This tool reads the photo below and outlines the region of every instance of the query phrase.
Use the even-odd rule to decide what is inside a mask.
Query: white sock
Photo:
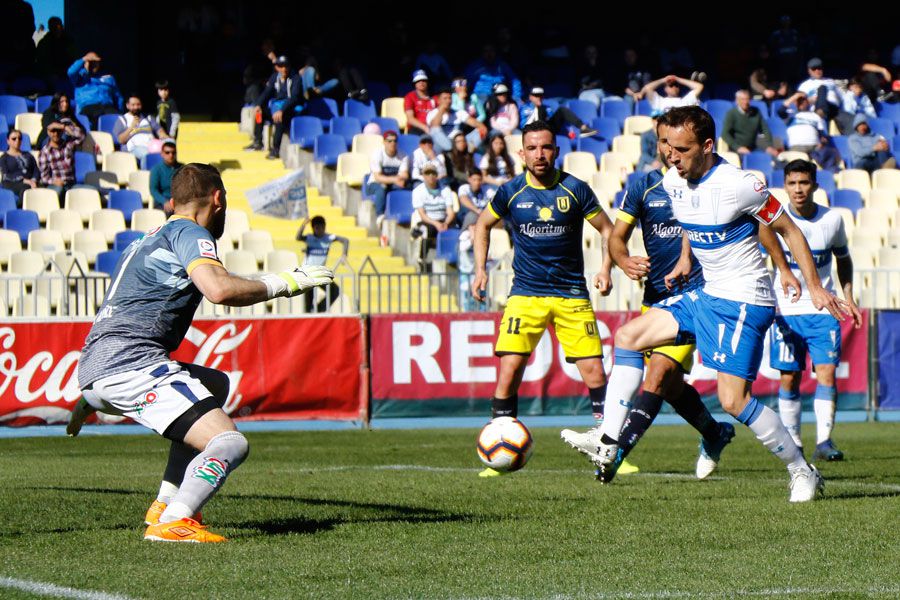
[[[785,463],[789,471],[808,468],[803,455],[783,424],[773,410],[758,402],[754,397],[749,402],[737,419],[749,427],[764,446]]]
[[[829,440],[831,436],[834,424],[835,404],[833,387],[821,391],[824,392],[820,394],[820,388],[824,388],[827,386],[818,386],[816,390],[816,396],[814,400],[814,411],[816,416],[817,430],[817,438],[816,443],[819,444]],[[829,397],[829,389],[831,394]]]
[[[160,523],[167,523],[179,520],[185,518],[191,518],[195,513],[190,507],[183,503],[179,502],[172,502],[167,505],[165,510],[160,517]]]
[[[163,480],[160,486],[156,500],[168,505],[173,497],[177,494],[179,487],[173,483]]]
[[[801,430],[801,402],[799,397],[796,393],[789,391],[779,390],[779,398],[778,402],[779,410],[779,415],[782,422],[796,444],[802,447],[802,443],[800,434]]]
[[[607,387],[603,421],[601,428],[601,434],[618,441],[620,432],[627,417],[634,398],[641,384],[643,373],[643,354],[637,351],[615,348],[615,363],[612,369]]]

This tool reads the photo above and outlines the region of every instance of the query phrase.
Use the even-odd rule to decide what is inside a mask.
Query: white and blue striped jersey
[[[663,185],[671,201],[673,213],[688,237],[692,251],[701,265],[705,282],[704,291],[709,295],[738,302],[764,306],[775,306],[776,302],[771,279],[759,247],[758,228],[760,222],[768,224],[777,219],[783,210],[782,206],[769,192],[766,186],[752,174],[737,168],[717,156],[715,164],[701,179],[694,181],[682,178],[674,168],[668,170],[663,179]]]
[[[849,255],[848,242],[842,217],[839,213],[823,206],[816,205],[816,212],[809,220],[797,215],[789,208],[786,212],[802,232],[810,248],[823,287],[834,294],[834,284],[832,276],[832,255],[841,258]],[[826,314],[824,310],[817,310],[813,304],[805,281],[784,240],[779,235],[779,240],[792,271],[801,283],[803,288],[800,299],[795,303],[778,295],[778,312],[783,315]],[[776,288],[780,289],[780,274],[776,274]]]

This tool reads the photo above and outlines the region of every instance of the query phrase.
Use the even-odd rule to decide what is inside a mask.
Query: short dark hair
[[[467,178],[475,175],[479,176],[483,176],[483,174],[480,169],[474,168],[475,167],[471,167],[466,170],[466,174]]]
[[[131,92],[133,93],[128,94],[126,100],[130,100],[133,98],[137,99],[137,100],[141,101],[141,98],[139,94],[135,92]]]
[[[171,139],[167,139],[162,143],[161,148],[171,147],[177,151],[177,147],[175,141]]]
[[[546,131],[550,132],[555,144],[555,131],[550,124],[542,120],[536,120],[529,123],[522,128],[522,138],[523,142],[526,134],[531,132]]]
[[[312,217],[310,221],[310,226],[315,227],[321,225],[322,227],[326,227],[326,222],[325,218],[320,215],[315,215],[317,216]]]
[[[808,174],[812,183],[817,184],[817,165],[811,161],[801,159],[797,159],[789,162],[784,168],[784,176],[786,177],[791,173],[797,172]]]
[[[708,139],[715,141],[716,135],[715,123],[711,115],[704,109],[696,105],[671,108],[667,113],[669,127],[688,127],[692,130],[701,145]]]
[[[211,165],[200,163],[188,163],[175,171],[171,183],[171,191],[174,205],[183,205],[195,201],[204,201],[217,190],[225,190],[219,171]]]
[[[669,125],[668,111],[665,111],[655,117],[656,121],[655,125],[657,128],[661,125]]]
[[[447,94],[451,94],[452,96],[452,91],[450,87],[448,86],[442,86],[437,90],[436,95]]]
[[[162,79],[155,82],[155,87],[157,90],[162,89],[167,89],[169,88],[169,84],[168,80],[164,79]]]

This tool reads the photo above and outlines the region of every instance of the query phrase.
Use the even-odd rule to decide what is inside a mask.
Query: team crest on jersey
[[[541,207],[539,210],[538,219],[540,221],[547,222],[553,220],[553,209],[546,207]]]
[[[198,240],[199,254],[202,257],[217,259],[215,244],[212,240],[204,239]]]
[[[560,197],[556,197],[556,204],[559,211],[563,213],[568,212],[570,205],[570,198],[567,196],[562,196]]]
[[[691,206],[695,209],[699,207],[700,203],[700,195],[698,194],[692,194],[691,199]]]

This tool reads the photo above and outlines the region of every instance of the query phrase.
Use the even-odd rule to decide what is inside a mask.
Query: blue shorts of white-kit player
[[[771,352],[770,365],[773,369],[784,371],[801,371],[805,369],[807,352],[811,357],[813,365],[839,364],[841,353],[841,333],[839,321],[829,314],[782,315],[776,316],[774,324],[770,331]]]
[[[653,306],[668,311],[676,319],[679,329],[675,344],[690,343],[692,338],[696,338],[696,345],[706,367],[751,381],[756,380],[762,359],[765,337],[775,315],[775,307],[744,303],[712,296],[699,289],[666,300]]]

